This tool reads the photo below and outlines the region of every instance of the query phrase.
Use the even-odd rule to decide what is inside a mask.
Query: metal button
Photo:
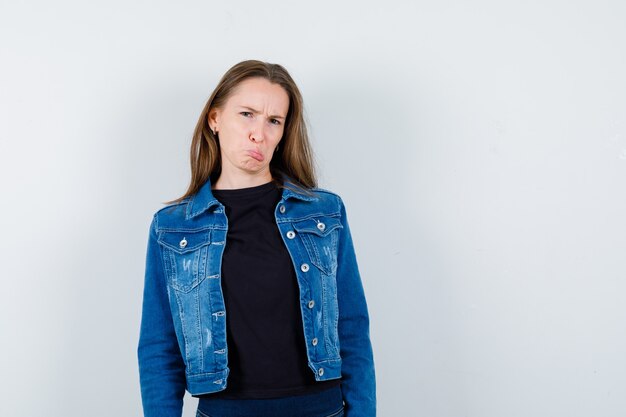
[[[308,303],[308,307],[311,308],[313,308],[315,304],[314,300],[310,300]]]
[[[325,229],[325,224],[321,222],[319,222],[317,223],[317,227],[320,231],[324,231]]]
[[[321,376],[324,374],[324,370],[323,368],[319,368],[318,371],[318,375]]]
[[[186,239],[184,238],[179,242],[179,246],[182,248],[186,247],[187,243]]]
[[[286,209],[284,205],[281,205],[279,208],[280,213],[285,213]]]
[[[317,345],[318,341],[318,339],[317,338],[313,338],[312,341],[312,345],[315,346]]]
[[[309,265],[305,263],[301,265],[301,269],[303,272],[307,272],[309,269]]]
[[[287,236],[289,239],[293,239],[295,236],[295,232],[291,230],[287,232]]]

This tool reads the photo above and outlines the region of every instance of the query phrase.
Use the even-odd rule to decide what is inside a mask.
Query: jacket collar
[[[209,178],[206,181],[195,194],[190,197],[186,210],[185,218],[188,220],[197,216],[212,207],[221,205],[219,202],[214,196],[211,190],[211,183]],[[308,195],[294,190],[298,189],[298,187],[291,179],[285,179],[285,188],[283,188],[282,201],[285,201],[291,198],[306,201],[313,201],[317,199],[317,197],[313,195]]]
[[[211,184],[210,179],[207,179],[197,192],[191,196],[188,204],[187,205],[185,218],[188,220],[202,213],[206,210],[221,203],[213,196],[211,189]]]

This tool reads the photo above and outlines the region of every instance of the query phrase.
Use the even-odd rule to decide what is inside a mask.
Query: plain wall
[[[0,174],[1,181],[0,408],[0,416],[139,416],[141,409],[136,354],[148,228],[153,212],[184,192],[189,180],[188,154],[192,131],[205,101],[225,70],[243,59],[257,59],[284,64],[301,87],[323,187],[339,193],[345,200],[370,310],[380,416],[481,417],[623,416],[626,411],[626,30],[626,4],[622,1],[494,1],[198,2],[58,1],[3,2],[0,6]],[[188,397],[184,416],[194,416],[196,400]]]

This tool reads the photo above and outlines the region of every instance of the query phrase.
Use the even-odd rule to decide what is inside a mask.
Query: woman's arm
[[[372,417],[376,415],[376,399],[375,374],[372,349],[369,334],[369,316],[365,297],[344,205],[341,199],[339,199],[343,227],[340,232],[338,251],[337,280],[337,291],[339,314],[338,330],[340,349],[340,355],[342,359],[342,388],[345,405],[345,417]]]
[[[151,222],[147,251],[141,324],[138,348],[138,357],[141,391],[143,407],[145,417],[180,417],[182,413],[185,384],[185,371],[173,324],[167,291],[167,285],[156,232],[157,220],[156,214]]]

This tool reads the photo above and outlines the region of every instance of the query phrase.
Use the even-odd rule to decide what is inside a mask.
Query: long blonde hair
[[[285,68],[280,65],[254,60],[245,60],[231,67],[223,76],[207,101],[201,113],[194,131],[190,152],[191,178],[190,184],[184,195],[167,203],[176,203],[196,193],[208,179],[215,183],[221,172],[221,158],[219,142],[209,127],[208,115],[212,108],[222,108],[233,91],[244,80],[254,77],[261,77],[284,88],[289,97],[289,109],[286,117],[284,133],[279,146],[270,163],[270,170],[275,181],[281,186],[285,186],[284,182],[287,178],[296,187],[306,192],[317,185],[312,153],[303,112],[303,99],[296,84]]]

